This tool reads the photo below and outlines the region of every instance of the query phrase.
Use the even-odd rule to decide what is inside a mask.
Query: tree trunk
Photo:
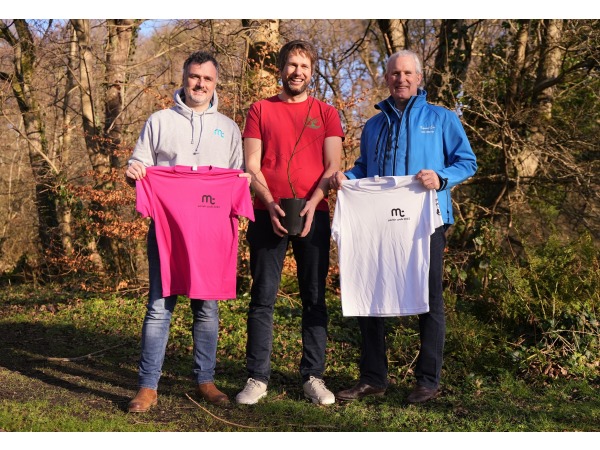
[[[525,67],[529,34],[530,20],[517,20],[518,29],[513,48],[513,57],[511,62],[512,70],[510,78],[510,84],[507,90],[506,101],[506,106],[508,115],[512,115],[515,111],[516,106],[519,102],[522,89],[523,72]]]
[[[540,90],[534,89],[535,98],[534,103],[540,118],[545,121],[550,120],[552,116],[552,110],[556,86],[551,81],[557,79],[560,73],[562,60],[564,52],[560,45],[560,42],[564,21],[561,19],[544,20],[544,32],[541,51],[541,57],[536,84],[536,86],[547,86]]]
[[[69,49],[67,58],[66,81],[64,89],[64,97],[62,100],[62,132],[59,139],[60,158],[63,162],[69,160],[72,143],[72,126],[73,116],[72,107],[73,95],[75,88],[74,72],[77,55],[77,44],[74,30],[68,26],[67,31],[69,38]],[[60,221],[59,226],[62,238],[63,247],[67,255],[72,255],[74,251],[72,224],[72,216],[70,208],[65,208],[59,205],[59,213]]]
[[[42,257],[58,258],[64,255],[63,244],[71,242],[66,238],[62,238],[59,224],[68,220],[71,211],[68,206],[59,195],[61,175],[59,169],[49,155],[42,112],[32,89],[36,59],[34,39],[26,20],[16,19],[12,22],[16,35],[4,22],[0,22],[0,34],[4,40],[10,44],[14,52],[14,73],[11,79],[11,87],[18,104],[22,119],[24,130],[21,134],[27,142],[30,163],[35,183],[35,196],[38,215],[38,232]]]
[[[455,108],[467,76],[472,54],[472,43],[468,31],[470,26],[465,19],[443,19],[441,23],[438,38],[438,48],[431,77],[427,84],[426,88],[429,100],[440,102],[451,108]]]
[[[407,30],[403,21],[399,19],[379,19],[377,22],[382,33],[386,47],[387,57],[398,51],[407,48]]]
[[[106,182],[106,178],[110,171],[110,157],[102,151],[99,127],[96,120],[95,107],[92,94],[92,71],[94,60],[90,40],[90,29],[89,20],[79,19],[69,21],[75,32],[79,57],[79,82],[82,119],[87,152],[93,169],[96,188],[101,189]],[[87,243],[87,249],[90,253],[90,258],[99,272],[104,272],[104,261],[98,250],[95,239],[90,239]],[[91,207],[92,211],[101,211],[103,207],[96,202],[92,202]],[[96,214],[95,221],[102,222]]]
[[[544,85],[548,87],[538,90],[534,87],[531,97],[531,103],[533,107],[531,111],[531,118],[527,122],[524,145],[513,159],[518,178],[527,177],[534,177],[537,173],[540,165],[546,138],[546,125],[552,116],[552,109],[554,98],[555,84],[547,81],[557,79],[560,72],[563,52],[559,44],[563,20],[544,20],[542,30],[542,38],[539,53],[539,60],[536,86]]]
[[[96,179],[97,187],[101,187],[106,181],[103,177],[110,172],[110,158],[108,153],[103,151],[101,144],[101,135],[94,104],[92,92],[94,59],[90,41],[90,25],[89,20],[79,19],[72,19],[70,22],[75,30],[77,38],[80,58],[79,71],[79,80],[81,99],[81,107],[84,133],[86,145],[88,153]]]
[[[126,159],[130,153],[129,149],[125,150],[121,148],[123,125],[123,115],[128,83],[128,64],[133,51],[137,34],[138,20],[124,19],[112,19],[107,21],[108,36],[106,50],[106,71],[105,116],[104,137],[103,141],[104,153],[109,155],[111,167],[120,172],[126,163]],[[127,272],[129,265],[123,255],[116,240],[107,238],[103,245],[109,246],[113,261],[119,274]]]
[[[244,26],[247,45],[246,53],[247,57],[248,65],[244,75],[248,83],[242,83],[248,86],[247,91],[242,93],[242,98],[246,97],[246,92],[250,93],[253,96],[251,101],[257,100],[260,97],[266,97],[274,95],[278,92],[278,84],[279,70],[277,67],[277,59],[280,46],[279,19],[269,20],[242,19],[242,25]]]
[[[129,19],[112,19],[107,21],[108,33],[108,38],[106,52],[106,80],[105,111],[105,125],[104,130],[106,150],[110,157],[112,167],[119,169],[123,167],[124,162],[118,151],[122,140],[122,132],[123,122],[122,115],[126,93],[128,73],[127,66],[135,41],[137,21]]]
[[[87,150],[95,176],[95,188],[104,192],[115,188],[111,174],[113,169],[120,170],[124,164],[124,158],[120,154],[119,147],[122,141],[122,132],[123,124],[122,115],[124,108],[128,73],[127,66],[134,44],[139,20],[117,19],[107,20],[107,35],[105,71],[104,124],[103,131],[96,109],[96,103],[93,94],[96,76],[93,70],[94,56],[92,51],[89,20],[73,19],[71,23],[76,32],[80,58],[79,71],[81,98],[81,109]],[[117,243],[103,233],[102,229],[105,224],[105,217],[117,211],[111,211],[111,207],[96,201],[91,206],[99,230],[100,246],[103,252],[104,263],[108,263],[120,272],[122,268],[119,259],[119,251]]]

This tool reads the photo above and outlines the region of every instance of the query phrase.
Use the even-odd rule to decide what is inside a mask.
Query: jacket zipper
[[[410,113],[414,104],[416,100],[416,96],[413,96],[410,101],[402,117],[406,116],[407,143],[406,146],[405,169],[405,173],[408,174],[410,158],[410,144],[411,136],[409,119],[410,121]]]

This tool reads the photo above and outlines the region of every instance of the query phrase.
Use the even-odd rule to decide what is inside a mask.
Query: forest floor
[[[205,403],[195,396],[191,375],[191,319],[186,299],[182,299],[175,313],[159,390],[159,405],[146,414],[127,414],[127,404],[137,390],[137,365],[141,327],[145,306],[144,294],[98,294],[55,287],[22,287],[3,288],[0,300],[0,430],[11,432],[48,431],[74,432],[159,431],[191,432],[196,431],[227,432],[257,431],[384,432],[521,431],[525,432],[571,431],[600,432],[600,386],[598,380],[554,380],[540,383],[525,379],[510,366],[489,367],[495,359],[489,343],[480,339],[484,334],[471,317],[450,314],[442,396],[424,405],[410,405],[404,400],[412,387],[412,370],[419,337],[413,322],[406,320],[391,323],[388,335],[390,367],[390,386],[384,397],[318,407],[304,399],[297,367],[300,356],[300,306],[292,295],[282,294],[276,308],[272,377],[268,396],[257,405],[217,407]],[[216,378],[218,385],[232,400],[245,383],[245,316],[247,297],[221,304],[221,327]],[[358,375],[357,361],[360,339],[355,320],[342,317],[335,296],[329,296],[330,320],[326,378],[327,386],[335,392],[353,385]]]

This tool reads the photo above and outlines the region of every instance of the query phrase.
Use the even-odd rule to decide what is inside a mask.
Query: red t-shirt
[[[254,221],[254,217],[247,180],[238,176],[241,170],[223,169],[210,166],[191,167],[185,166],[154,166],[146,168],[146,177],[136,182],[136,209],[142,216],[154,218],[160,261],[163,296],[176,295],[186,295],[192,299],[215,300],[236,298],[236,275],[238,247],[238,216],[244,216]]]
[[[261,168],[271,194],[276,202],[281,198],[294,197],[288,181],[288,164],[293,151],[294,155],[291,160],[289,174],[298,198],[309,199],[321,179],[325,169],[323,147],[325,138],[344,135],[337,109],[312,97],[301,103],[290,103],[280,100],[277,95],[254,103],[248,113],[243,138],[254,138],[262,141],[263,150]],[[255,198],[254,205],[255,209],[267,209],[259,199]],[[328,210],[326,198],[317,206],[318,210]]]

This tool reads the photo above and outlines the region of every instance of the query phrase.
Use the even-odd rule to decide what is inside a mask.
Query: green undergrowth
[[[291,282],[276,303],[272,376],[267,397],[257,405],[219,408],[208,405],[195,397],[191,371],[192,356],[189,300],[181,298],[174,315],[159,392],[159,405],[146,414],[126,414],[127,403],[137,390],[137,363],[142,322],[145,310],[145,294],[94,294],[58,286],[35,288],[28,286],[5,287],[0,296],[0,337],[2,344],[0,355],[0,429],[7,431],[94,431],[212,431],[245,432],[317,431],[321,432],[520,431],[598,431],[600,427],[600,392],[597,378],[532,378],[523,375],[521,359],[515,358],[510,339],[500,333],[498,326],[485,320],[466,302],[448,294],[448,327],[441,397],[424,405],[408,405],[405,399],[413,384],[413,369],[419,341],[416,317],[393,318],[387,321],[390,386],[385,397],[323,407],[313,405],[304,399],[298,369],[301,353],[301,306]],[[247,294],[220,305],[221,328],[216,379],[220,388],[233,398],[246,381],[245,361]],[[328,292],[330,319],[325,379],[329,388],[335,391],[351,386],[357,380],[360,337],[356,319],[342,317],[338,296]]]

